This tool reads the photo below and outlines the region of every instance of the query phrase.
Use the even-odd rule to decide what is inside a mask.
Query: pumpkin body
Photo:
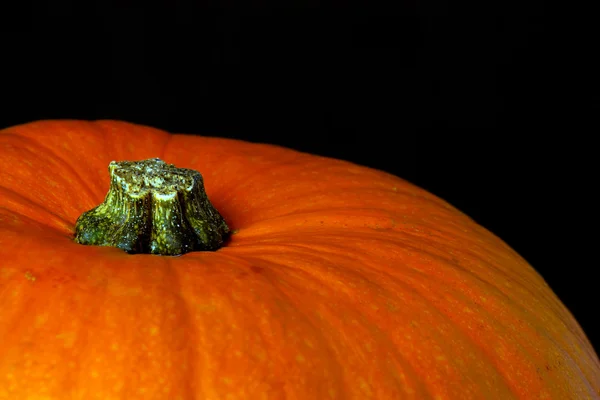
[[[272,146],[225,139],[170,134],[155,129],[116,121],[43,121],[0,130],[0,399],[114,400],[129,399],[558,399],[600,399],[600,362],[576,321],[534,269],[501,240],[441,199],[392,175],[348,163]],[[155,157],[202,173],[209,198],[235,232],[223,248],[215,252],[192,252],[179,257],[128,254],[116,248],[80,245],[73,242],[74,224],[80,214],[102,202],[108,188],[107,165],[114,160],[140,160]]]

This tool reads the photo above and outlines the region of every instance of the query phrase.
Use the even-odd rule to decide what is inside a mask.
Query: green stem
[[[188,169],[178,168],[157,158],[140,161],[111,162],[108,167],[111,180],[109,191],[103,203],[81,215],[77,221],[75,231],[75,242],[82,244],[117,247],[129,253],[145,253],[165,255],[180,255],[192,251],[213,251],[220,248],[229,232],[229,228],[222,217],[210,202],[205,192],[202,177],[199,172]]]

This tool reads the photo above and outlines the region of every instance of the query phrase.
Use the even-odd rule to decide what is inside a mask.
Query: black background
[[[278,144],[313,153],[349,160],[396,174],[440,196],[504,239],[539,271],[578,320],[598,349],[600,330],[596,323],[594,271],[599,262],[591,256],[592,235],[599,236],[592,223],[591,168],[590,141],[573,126],[578,114],[576,87],[586,71],[576,64],[573,47],[546,22],[544,3],[532,0],[511,4],[460,5],[437,1],[398,2],[395,9],[346,3],[327,10],[308,0],[277,7],[234,8],[231,4],[174,1],[142,5],[129,2],[77,2],[19,3],[20,10],[3,10],[0,60],[2,107],[0,128],[44,118],[121,119],[177,132],[229,137]]]

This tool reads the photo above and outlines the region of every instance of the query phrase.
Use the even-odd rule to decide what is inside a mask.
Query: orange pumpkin
[[[0,130],[0,399],[105,399],[542,399],[600,399],[600,361],[576,321],[534,269],[501,240],[444,201],[392,175],[348,163],[273,146],[217,138],[177,135],[124,122],[42,121]],[[127,253],[118,248],[77,244],[73,239],[77,217],[101,203],[109,187],[107,165],[112,161],[156,158],[203,174],[207,195],[234,233],[218,251],[191,252],[178,257]]]

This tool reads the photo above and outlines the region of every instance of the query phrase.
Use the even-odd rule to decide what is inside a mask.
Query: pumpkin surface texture
[[[600,399],[600,362],[582,329],[540,275],[504,242],[441,199],[397,177],[354,164],[273,146],[218,138],[169,134],[161,130],[117,121],[41,121],[0,130],[0,399],[22,400],[233,399]],[[103,202],[109,188],[108,166],[111,162],[155,159],[202,173],[207,196],[232,232],[217,251],[192,251],[180,256],[128,253],[119,248],[75,243],[75,223],[81,214]]]

